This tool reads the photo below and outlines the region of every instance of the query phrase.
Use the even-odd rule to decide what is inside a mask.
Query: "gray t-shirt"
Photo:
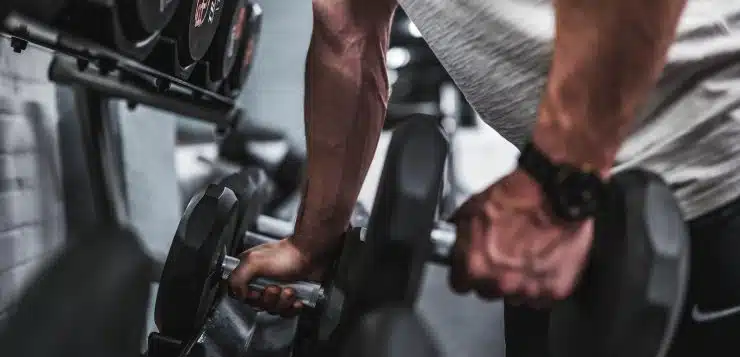
[[[740,195],[740,109],[740,60],[740,0],[689,0],[679,25],[678,36],[669,53],[669,61],[661,81],[639,116],[632,135],[622,146],[616,169],[639,166],[658,172],[672,185],[687,217],[694,218],[726,203]],[[401,5],[482,119],[512,143],[520,147],[530,134],[551,58],[554,29],[554,12],[549,0],[399,0]],[[718,65],[737,62],[735,68],[713,71]]]

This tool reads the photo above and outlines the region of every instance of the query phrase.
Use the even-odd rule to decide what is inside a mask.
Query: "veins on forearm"
[[[305,116],[308,159],[307,176],[299,219],[296,225],[297,234],[318,235],[307,239],[318,240],[339,235],[347,226],[354,204],[373,157],[385,116],[388,98],[388,83],[385,70],[385,50],[388,44],[388,31],[390,17],[376,23],[374,27],[364,28],[346,24],[346,19],[318,14],[315,19],[314,30],[307,60]],[[322,11],[337,11],[333,8]]]

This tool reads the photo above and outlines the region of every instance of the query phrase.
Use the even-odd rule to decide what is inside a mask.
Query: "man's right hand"
[[[277,286],[269,286],[262,292],[249,289],[248,282],[257,277],[270,278],[278,281],[291,282],[302,280],[315,281],[319,280],[330,262],[314,258],[306,250],[296,246],[293,238],[287,238],[278,242],[261,245],[250,249],[239,255],[241,263],[231,274],[229,281],[230,288],[236,297],[253,306],[264,310],[270,313],[287,317],[295,316],[302,308],[302,303],[295,299],[295,293],[291,288],[282,289]]]

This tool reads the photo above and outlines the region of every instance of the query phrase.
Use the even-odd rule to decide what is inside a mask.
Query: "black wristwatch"
[[[530,141],[522,150],[518,161],[519,167],[531,176],[541,187],[548,201],[555,216],[563,220],[571,222],[580,221],[595,215],[605,200],[607,185],[596,172],[590,171],[568,164],[554,163]]]

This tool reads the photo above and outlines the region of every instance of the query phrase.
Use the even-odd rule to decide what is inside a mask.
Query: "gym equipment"
[[[412,356],[439,357],[441,354],[427,326],[413,309],[392,307],[386,307],[370,313],[362,319],[349,338],[345,348],[342,353],[342,357],[405,357]]]
[[[620,172],[612,177],[606,205],[596,219],[595,238],[587,267],[580,282],[570,297],[554,306],[551,319],[551,352],[554,357],[578,356],[659,357],[663,355],[672,338],[679,320],[685,297],[689,265],[688,256],[688,233],[680,210],[668,186],[655,174],[638,170]],[[421,271],[427,259],[445,264],[456,239],[453,225],[437,222],[433,231],[436,202],[439,196],[438,183],[442,176],[447,144],[437,123],[420,116],[408,120],[398,127],[388,151],[375,207],[369,221],[360,254],[347,266],[339,265],[338,272],[347,271],[349,286],[344,287],[344,306],[342,314],[350,308],[368,312],[388,302],[412,304],[421,283]],[[410,231],[410,226],[429,227],[430,233]],[[383,244],[383,237],[388,241],[383,249],[373,249],[372,244]],[[343,320],[341,331],[352,327]],[[355,318],[363,313],[349,314]],[[413,131],[403,129],[414,127]]]
[[[77,0],[73,1],[63,1],[64,5],[58,12],[60,16],[52,21],[51,25],[56,25],[62,30],[85,38],[119,51],[125,55],[138,60],[142,60],[149,55],[159,39],[160,32],[171,20],[181,0],[163,0],[159,1],[133,0],[108,1],[104,0]]]
[[[3,355],[10,356],[38,357],[95,356],[130,357],[139,354],[144,331],[152,271],[151,261],[139,245],[137,236],[126,229],[112,227],[107,229],[88,232],[94,239],[86,239],[84,244],[71,245],[51,262],[18,300],[18,304],[3,325],[0,337]]]
[[[295,148],[283,132],[278,131],[252,124],[248,121],[244,121],[244,125],[227,133],[219,143],[219,158],[242,167],[256,166],[264,169],[270,178],[275,182],[276,188],[274,199],[266,209],[270,211],[292,194],[300,189],[304,175],[306,156]]]
[[[391,303],[410,307],[417,298],[418,289],[410,289],[408,281],[420,280],[427,253],[432,244],[428,237],[432,229],[445,155],[446,139],[438,126],[426,124],[427,119],[417,120],[411,119],[398,128],[391,143],[391,150],[403,153],[388,159],[383,170],[394,178],[381,183],[372,213],[367,222],[368,229],[353,228],[346,234],[344,246],[321,285],[304,281],[288,285],[260,278],[249,285],[258,291],[270,285],[289,286],[295,290],[297,298],[310,308],[300,315],[293,350],[294,356],[338,355],[351,325],[368,312]],[[237,205],[258,203],[238,201],[233,191],[221,184],[213,184],[192,200],[184,214],[171,248],[162,275],[155,313],[162,334],[183,342],[183,351],[187,351],[194,345],[211,310],[224,293],[218,283],[240,262],[226,254],[233,239]],[[256,230],[269,235],[246,231],[247,246],[292,234],[290,224],[261,215],[255,223]],[[419,155],[437,157],[439,176],[435,171],[416,164]],[[417,213],[421,219],[410,218],[404,221],[395,221],[400,210]],[[409,259],[418,262],[419,268],[406,271]],[[426,182],[431,176],[433,184]]]
[[[156,69],[184,80],[188,80],[197,68],[205,66],[204,64],[197,65],[199,61],[204,57],[216,34],[223,10],[223,0],[182,0],[175,11],[172,19],[162,32],[163,36],[159,41],[145,61],[146,64]],[[199,81],[198,85],[205,83],[205,79]]]
[[[236,235],[237,226],[250,227],[254,223],[238,215],[244,212],[260,212],[260,199],[250,200],[255,195],[248,192],[258,193],[265,191],[258,188],[244,189],[245,194],[239,197],[223,182],[216,184],[211,184],[200,194],[193,197],[183,216],[174,238],[163,270],[155,308],[155,315],[162,334],[182,342],[184,351],[190,350],[197,340],[210,313],[225,294],[225,285],[221,283],[238,264],[238,259],[228,256],[228,252],[232,251]],[[323,292],[319,285],[310,283],[281,284],[272,280],[259,278],[249,284],[252,289],[261,290],[270,285],[279,285],[294,288],[297,298],[307,306],[315,306],[316,302],[321,299]],[[258,182],[240,179],[239,183],[250,185]],[[240,209],[239,205],[257,206]]]
[[[244,252],[243,237],[249,229],[254,229],[255,223],[261,211],[261,209],[270,199],[274,190],[274,186],[271,181],[263,170],[253,167],[249,167],[239,172],[228,176],[221,180],[221,184],[232,191],[235,194],[237,201],[243,203],[237,205],[236,228],[235,226],[234,239],[229,245],[233,248],[226,253],[234,255]]]
[[[260,36],[262,23],[262,9],[257,3],[247,2],[248,18],[246,26],[244,30],[233,70],[223,85],[222,90],[223,93],[232,97],[237,97],[241,92],[242,87],[246,81],[252,65],[255,52]]]
[[[630,356],[661,357],[666,354],[680,320],[688,284],[689,258],[689,235],[680,209],[669,187],[658,175],[644,171],[635,170],[617,173],[611,179],[608,203],[595,219],[594,241],[587,268],[575,291],[569,298],[555,306],[551,313],[550,348],[553,357],[608,356]]]
[[[169,25],[165,28],[163,33],[176,41],[179,64],[184,67],[188,66],[198,61],[203,58],[212,42],[217,31],[223,11],[223,0],[183,0],[176,10],[173,18]]]
[[[220,81],[228,77],[236,61],[243,31],[248,20],[247,5],[244,0],[224,0],[224,14],[221,18],[215,37],[205,57],[209,64],[210,72],[210,79],[214,81]]]
[[[232,299],[223,299],[214,309],[204,327],[202,335],[187,355],[189,357],[229,357],[244,356],[252,340],[257,325],[257,311],[245,307],[242,303]],[[179,356],[183,348],[182,342],[168,337],[154,331],[148,336],[146,357],[174,357]]]
[[[118,0],[116,4],[120,14],[121,23],[125,31],[133,41],[146,38],[152,34],[159,32],[169,23],[178,7],[181,0],[161,0],[157,1],[145,0],[138,0],[132,1]]]

